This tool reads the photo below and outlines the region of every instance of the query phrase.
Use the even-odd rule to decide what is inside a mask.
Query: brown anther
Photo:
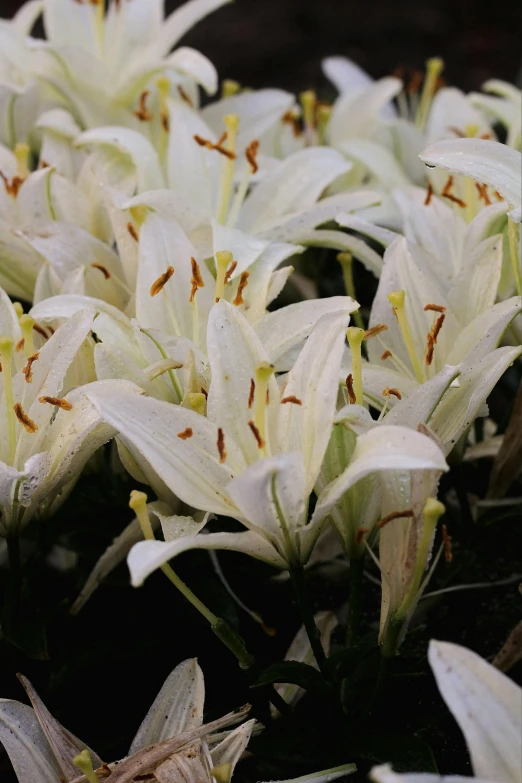
[[[441,525],[442,538],[444,553],[445,558],[446,562],[451,563],[453,558],[452,549],[452,537],[448,534],[446,524]]]
[[[379,530],[390,522],[396,519],[408,517],[413,517],[414,513],[412,509],[408,509],[400,511],[392,512],[377,522],[376,526]]]
[[[291,125],[294,137],[299,138],[302,134],[302,130],[298,115],[295,110],[290,110],[285,113],[281,119],[282,123]]]
[[[258,170],[258,164],[256,159],[260,144],[258,140],[254,140],[245,148],[245,156],[251,168],[252,174],[255,174]]]
[[[111,274],[107,269],[106,267],[100,264],[95,262],[96,263],[91,263],[90,267],[97,269],[102,272],[102,273],[106,280],[111,278]]]
[[[40,169],[44,169],[50,167],[50,164],[46,161],[44,159],[40,159],[39,161],[38,168]]]
[[[388,349],[386,349],[382,354],[380,357],[380,360],[383,361],[391,357],[392,356],[392,352]]]
[[[429,303],[424,306],[424,311],[431,311],[441,313],[445,313],[447,308],[444,306],[436,304],[430,303]]]
[[[204,396],[206,401],[208,398],[208,392],[204,387],[200,387],[200,391]]]
[[[103,762],[101,768],[99,768],[96,772],[99,777],[100,775],[104,778],[108,777],[112,774],[112,770],[110,768],[107,763]]]
[[[151,297],[153,297],[160,293],[166,284],[174,274],[174,268],[169,265],[164,273],[152,284],[149,292]]]
[[[492,134],[487,132],[486,132],[482,134],[481,134],[479,138],[485,140],[492,139]]]
[[[169,133],[170,129],[170,125],[169,116],[167,112],[163,111],[161,111],[160,115],[160,119],[162,128],[165,133]]]
[[[147,99],[149,95],[149,90],[143,90],[139,97],[138,102],[138,109],[133,111],[134,116],[141,121],[148,122],[153,120],[153,116],[148,110],[146,105]]]
[[[136,242],[139,242],[139,236],[137,232],[132,223],[133,222],[128,222],[126,227],[128,232],[131,236]]]
[[[402,397],[402,396],[399,390],[395,387],[387,387],[383,390],[382,395],[385,396],[389,397],[390,395],[394,396],[401,401]]]
[[[200,269],[195,259],[191,256],[191,264],[192,272],[191,283],[192,287],[189,301],[192,303],[194,300],[195,295],[198,289],[204,287],[205,284],[201,275]]]
[[[355,537],[355,541],[356,545],[358,545],[362,544],[366,535],[369,531],[367,528],[363,527],[359,527],[356,531]]]
[[[224,280],[224,285],[228,284],[237,266],[238,261],[232,261],[232,262],[226,272]]]
[[[41,396],[38,398],[40,403],[47,403],[60,408],[63,410],[68,411],[72,409],[73,405],[65,399],[49,396]]]
[[[265,401],[267,406],[270,402],[270,392],[268,387],[266,390]]]
[[[302,402],[299,398],[294,395],[290,395],[281,399],[281,404],[292,403],[301,406]]]
[[[347,376],[345,381],[348,395],[349,403],[352,404],[356,404],[357,401],[353,385],[353,376],[350,372]]]
[[[25,339],[23,337],[17,344],[15,348],[16,352],[20,352],[23,348],[25,343]]]
[[[459,207],[464,208],[467,206],[465,202],[457,196],[452,193],[451,190],[453,186],[454,179],[453,175],[450,175],[447,180],[441,193],[442,197],[446,198],[459,206]]]
[[[255,392],[255,380],[251,377],[249,394],[248,401],[248,408],[251,409],[254,402]]]
[[[225,447],[225,441],[224,432],[222,428],[218,428],[217,447],[219,453],[220,459],[220,463],[224,463],[227,457],[227,453]]]
[[[253,433],[257,443],[258,448],[262,449],[265,445],[265,442],[262,437],[259,430],[255,424],[253,420],[249,420],[248,425]]]
[[[19,422],[23,425],[24,429],[29,433],[34,434],[38,430],[38,426],[36,424],[25,412],[21,404],[22,403],[17,402],[13,407],[13,409]]]
[[[459,138],[464,138],[466,137],[466,133],[457,127],[453,126],[451,126],[447,128]]]
[[[429,182],[428,185],[424,202],[424,206],[428,206],[431,202],[434,192],[431,182]]]
[[[194,105],[192,100],[190,97],[181,85],[177,85],[177,90],[182,100],[186,103],[192,108],[194,108]]]
[[[33,326],[33,330],[40,334],[43,338],[47,340],[48,339],[48,335],[44,328],[38,324],[36,322]],[[47,328],[51,329],[51,326]]]
[[[248,284],[249,272],[245,271],[241,273],[236,295],[232,303],[236,306],[238,306],[245,303],[242,295],[244,290]]]
[[[418,70],[413,70],[410,80],[406,88],[406,91],[409,96],[416,96],[424,80],[424,75],[422,71]]]
[[[364,335],[364,339],[369,339],[379,334],[384,331],[388,330],[388,326],[385,324],[379,324],[365,331]]]
[[[231,160],[236,160],[236,155],[233,151],[226,148],[223,145],[227,138],[227,134],[228,133],[224,132],[218,141],[214,143],[209,140],[202,137],[197,134],[193,136],[194,140],[201,146],[205,147],[211,150],[215,150],[226,157]]]
[[[488,207],[492,203],[489,197],[488,191],[488,187],[486,184],[475,182],[475,186],[478,192],[478,197],[479,201],[483,201],[484,205]]]
[[[52,326],[48,325],[47,328],[51,336],[55,333],[55,329]]]
[[[32,365],[39,357],[39,353],[37,352],[32,355],[28,357],[26,367],[22,368],[22,372],[24,375],[27,383],[31,383],[33,378],[32,371]]]
[[[427,366],[431,365],[433,360],[434,348],[435,343],[431,332],[427,334],[427,345],[424,362]]]
[[[445,314],[443,313],[436,319],[431,331],[431,333],[433,340],[434,345],[437,343],[437,339],[445,319]]]
[[[498,201],[503,201],[504,199],[504,197],[496,190],[494,190],[493,193],[495,197]]]
[[[188,427],[187,427],[184,431],[177,433],[177,437],[183,440],[186,440],[193,436],[193,432],[192,428]]]
[[[3,180],[5,189],[8,195],[14,198],[16,198],[21,187],[25,180],[19,176],[15,176],[10,180],[6,178],[2,171],[0,171],[0,178]]]

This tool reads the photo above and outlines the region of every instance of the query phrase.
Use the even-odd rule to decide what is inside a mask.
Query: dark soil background
[[[126,566],[121,566],[96,593],[78,617],[72,618],[67,611],[97,558],[129,520],[128,496],[135,483],[113,479],[108,468],[82,478],[74,494],[53,521],[26,531],[34,546],[26,552],[21,622],[10,640],[0,641],[0,697],[27,700],[14,675],[19,670],[30,678],[56,717],[108,761],[124,755],[137,728],[169,671],[184,658],[197,655],[206,677],[208,719],[251,700],[257,717],[266,717],[266,701],[250,688],[244,675],[207,626],[159,572],[137,591],[129,587]],[[362,781],[370,764],[393,759],[397,767],[428,770],[434,757],[441,774],[472,774],[461,734],[436,690],[425,656],[429,638],[445,639],[467,645],[485,657],[493,657],[520,618],[522,602],[516,578],[522,571],[522,504],[492,511],[473,524],[470,504],[485,494],[489,465],[486,461],[457,467],[441,488],[448,510],[446,521],[455,546],[452,564],[440,563],[429,589],[511,580],[511,584],[453,592],[423,601],[399,659],[393,663],[378,704],[366,724],[361,723],[357,704],[372,690],[377,674],[374,650],[360,657],[350,671],[353,705],[344,718],[333,699],[307,695],[294,721],[280,720],[252,745],[257,756],[239,767],[237,781],[283,779],[344,762],[357,761],[361,772],[351,780]],[[491,76],[516,81],[521,61],[520,32],[522,12],[519,2],[429,2],[354,2],[331,0],[313,4],[295,0],[238,0],[205,20],[183,41],[209,55],[221,74],[253,87],[277,86],[296,91],[310,87],[327,88],[319,67],[322,56],[345,53],[376,77],[392,72],[398,65],[421,67],[427,56],[444,56],[448,83],[474,90]],[[193,552],[180,558],[175,568],[208,605],[239,629],[264,666],[282,658],[300,623],[289,584],[274,580],[271,569],[240,555],[220,554],[220,564],[237,593],[276,630],[276,636],[268,636],[233,604],[216,576],[206,552]],[[309,573],[310,588],[316,608],[346,610],[348,574],[342,563]],[[520,378],[520,366],[507,372],[489,401],[493,417],[504,429]],[[340,271],[330,254],[313,261],[323,296],[342,293]],[[45,554],[56,541],[79,553],[78,568],[61,574],[46,566]],[[364,631],[375,641],[379,614],[379,588],[368,581],[364,610]],[[370,303],[374,284],[359,268],[356,283],[365,304]],[[14,780],[4,753],[0,752],[0,782],[10,783]],[[10,598],[7,572],[0,569],[0,599]],[[0,13],[7,17],[22,4],[1,0]],[[510,672],[521,683],[522,663]],[[521,497],[521,482],[510,493]]]

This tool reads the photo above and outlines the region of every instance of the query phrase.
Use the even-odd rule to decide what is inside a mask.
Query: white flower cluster
[[[436,499],[438,481],[454,448],[465,451],[474,419],[487,416],[486,399],[503,373],[522,354],[520,235],[522,171],[520,91],[505,82],[489,81],[480,95],[438,85],[442,61],[431,59],[418,85],[393,77],[374,81],[348,60],[330,57],[323,68],[339,95],[330,106],[308,91],[298,97],[277,89],[248,90],[228,80],[219,85],[215,68],[200,52],[176,45],[189,28],[227,0],[191,0],[164,20],[162,0],[91,0],[29,0],[11,21],[0,21],[0,534],[16,536],[32,518],[52,514],[68,495],[85,464],[102,443],[114,438],[121,463],[134,479],[150,486],[160,502],[148,509],[159,518],[164,539],[136,542],[128,561],[134,586],[181,552],[195,548],[237,550],[291,572],[309,562],[317,543],[334,528],[344,552],[354,561],[371,553],[383,574],[381,642],[399,642],[433,567],[432,548],[443,507]],[[293,268],[308,247],[338,251],[348,295],[317,299],[313,284]],[[368,321],[357,311],[352,270],[355,259],[379,280]],[[210,513],[235,518],[245,532],[205,532]],[[269,310],[286,285],[296,302]],[[30,37],[41,14],[46,40]],[[377,780],[400,780],[382,769]]]

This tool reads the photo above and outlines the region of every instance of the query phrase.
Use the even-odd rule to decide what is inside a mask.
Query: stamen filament
[[[207,620],[212,626],[216,626],[220,619],[202,602],[178,576],[172,568],[168,564],[164,564],[160,567],[163,572],[171,582],[184,596]],[[130,494],[129,507],[135,512],[141,527],[145,539],[154,541],[155,538],[147,507],[147,494],[134,490]]]
[[[355,394],[356,404],[363,405],[362,359],[361,349],[365,334],[364,329],[356,327],[349,327],[346,333],[351,352],[352,364],[353,389]]]
[[[20,316],[19,321],[24,341],[24,350],[27,358],[34,355],[35,351],[33,335],[33,329],[35,322],[33,318],[30,315],[27,314]]]
[[[2,369],[2,373],[4,390],[4,397],[8,429],[9,463],[13,465],[16,452],[16,418],[14,412],[14,401],[12,377],[12,368],[13,340],[6,336],[0,338],[0,361]]]
[[[226,148],[232,155],[224,160],[221,164],[221,172],[218,195],[217,205],[216,218],[220,223],[224,224],[227,216],[232,188],[235,159],[237,132],[239,124],[239,116],[235,114],[231,114],[224,117],[224,123],[227,129]]]
[[[400,290],[388,293],[388,298],[392,306],[397,317],[403,340],[405,346],[417,379],[420,384],[424,382],[423,370],[415,350],[415,346],[409,325],[405,309],[405,290]]]
[[[415,124],[421,131],[425,127],[431,105],[437,86],[438,79],[444,68],[444,62],[441,58],[435,57],[429,59],[426,63],[426,74],[420,101],[416,115]]]
[[[356,301],[356,294],[353,273],[353,256],[351,252],[341,252],[337,254],[337,259],[341,266],[346,294]],[[353,319],[357,327],[364,330],[364,325],[360,311],[361,310],[357,310],[352,313]]]
[[[170,89],[170,80],[165,76],[160,76],[156,81],[156,85],[158,89],[160,104],[160,113],[161,135],[159,143],[159,157],[162,162],[165,160],[168,145],[169,123],[168,100]]]
[[[269,452],[266,423],[267,401],[270,377],[274,374],[275,369],[273,365],[263,362],[256,367],[255,378],[255,388],[254,397],[255,401],[254,414],[254,422],[260,437],[263,444],[261,450],[266,457]]]
[[[301,93],[299,97],[303,113],[303,119],[305,130],[305,137],[307,145],[311,145],[315,143],[316,139],[315,120],[315,112],[317,100],[315,92],[312,90],[308,90]]]
[[[224,295],[227,270],[230,264],[233,263],[233,257],[231,252],[227,251],[218,251],[215,253],[216,265],[215,302],[218,302]]]

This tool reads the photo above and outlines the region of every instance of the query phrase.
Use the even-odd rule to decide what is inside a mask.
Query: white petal
[[[389,107],[391,100],[402,90],[402,82],[394,77],[386,77],[366,87],[363,91],[356,95],[349,91],[334,104],[331,118],[328,127],[328,137],[331,144],[337,146],[348,138],[364,138],[374,131],[379,116],[385,107]]]
[[[25,781],[33,783],[56,783],[59,779],[62,772],[54,756],[32,708],[14,701],[1,699],[0,704],[0,739],[7,752],[12,763],[19,782]]]
[[[328,248],[340,251],[349,251],[358,260],[364,265],[367,270],[373,273],[376,277],[380,276],[383,262],[381,256],[376,252],[364,241],[352,235],[338,231],[332,230],[319,229],[319,230],[304,232],[296,236],[296,241],[304,245],[314,247]]]
[[[346,764],[341,766],[325,770],[295,778],[283,781],[273,781],[270,783],[329,783],[334,780],[354,773],[357,770],[355,764]]]
[[[448,469],[442,452],[429,437],[404,427],[380,425],[357,438],[356,448],[351,462],[346,471],[324,489],[318,499],[311,524],[324,518],[346,491],[362,478],[375,472],[396,470],[398,464],[404,470],[437,470],[444,471]]]
[[[375,783],[495,783],[495,781],[460,776],[445,776],[441,777],[435,774],[425,773],[409,773],[403,774],[394,772],[388,764],[372,768],[369,774],[371,780]]]
[[[440,141],[425,149],[420,157],[428,166],[436,166],[450,171],[468,176],[478,181],[492,186],[508,201],[512,209],[511,217],[519,223],[521,219],[521,209],[522,153],[496,141],[471,138],[460,139]]]
[[[129,750],[129,756],[151,744],[159,743],[200,726],[203,721],[203,710],[205,694],[204,677],[196,659],[192,658],[182,662],[174,669],[165,681],[136,734]]]
[[[226,764],[231,764],[231,773],[240,759],[247,746],[256,723],[256,719],[251,719],[230,732],[224,740],[212,748],[211,752],[211,756],[213,767],[217,767]]]
[[[286,569],[286,562],[269,543],[266,539],[251,531],[241,533],[215,533],[206,535],[202,534],[195,536],[183,538],[172,542],[152,541],[141,541],[134,546],[128,556],[128,565],[131,576],[131,582],[134,587],[139,587],[149,575],[173,558],[182,553],[194,549],[209,549],[226,550],[240,552],[261,560],[282,569]]]
[[[365,71],[352,61],[347,58],[339,56],[332,56],[322,60],[322,68],[325,75],[334,85],[340,94],[353,93],[371,85],[373,80]]]
[[[522,745],[520,739],[522,731],[521,689],[507,677],[473,652],[461,646],[445,642],[431,641],[429,649],[429,661],[435,676],[440,692],[457,721],[466,739],[475,774],[503,783],[519,783],[522,779]]]
[[[209,14],[231,0],[189,0],[174,11],[170,15],[163,24],[160,30],[156,40],[153,41],[153,50],[156,56],[163,56],[168,53],[183,36],[195,25]]]
[[[179,47],[167,60],[167,65],[179,73],[192,79],[204,88],[208,95],[212,95],[216,92],[218,85],[218,77],[217,72],[213,64],[202,54],[198,51],[189,47]]]

